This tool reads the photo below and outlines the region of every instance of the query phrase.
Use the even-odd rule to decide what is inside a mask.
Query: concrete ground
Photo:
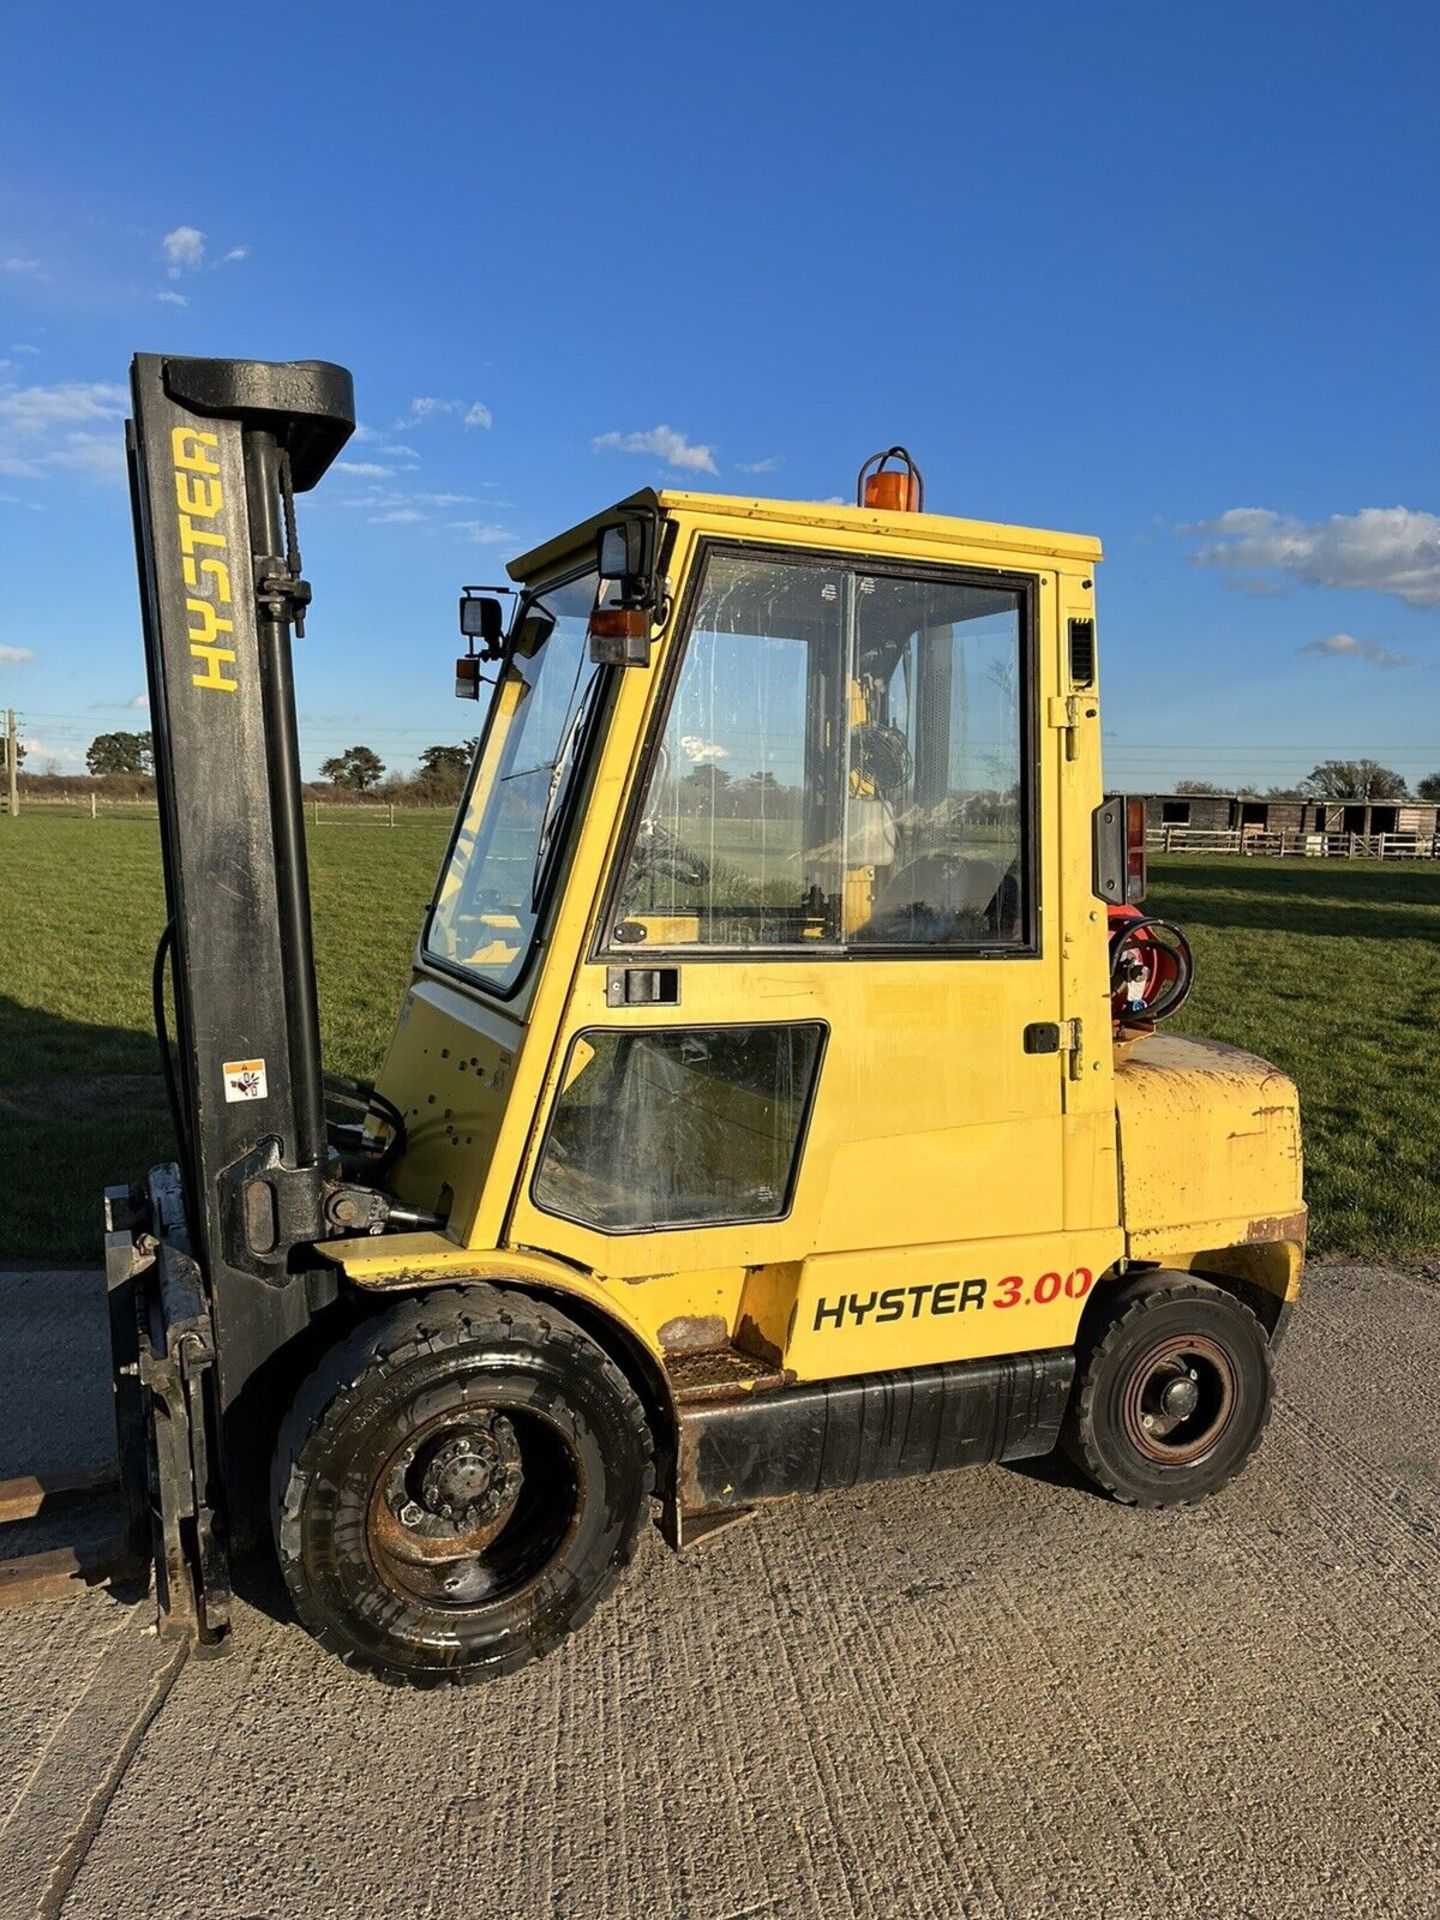
[[[1317,1267],[1281,1360],[1282,1396],[1265,1449],[1240,1482],[1201,1510],[1149,1516],[1107,1504],[1056,1473],[999,1469],[787,1504],[679,1559],[651,1539],[624,1586],[581,1636],[540,1667],[482,1690],[400,1694],[351,1678],[290,1625],[243,1607],[227,1658],[180,1663],[147,1633],[148,1611],[98,1592],[0,1616],[0,1914],[222,1920],[319,1920],[319,1916],[712,1920],[844,1920],[848,1916],[1165,1917],[1434,1915],[1440,1908],[1440,1462],[1433,1402],[1440,1365],[1440,1289],[1394,1270]],[[0,1475],[78,1463],[103,1446],[98,1283],[91,1276],[0,1276],[0,1334],[46,1349],[0,1396]]]

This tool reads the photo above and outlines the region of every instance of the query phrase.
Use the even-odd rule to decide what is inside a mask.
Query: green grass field
[[[0,961],[0,1164],[5,1170],[5,1204],[0,1210],[0,1260],[95,1260],[99,1247],[99,1195],[104,1185],[134,1178],[173,1149],[151,1020],[150,975],[155,940],[164,920],[157,821],[48,816],[35,812],[0,821],[0,909],[5,916]],[[309,834],[317,968],[328,1070],[372,1076],[379,1066],[408,974],[408,960],[446,845],[449,817],[434,814],[408,821],[398,814],[395,828],[368,822],[313,826]]]
[[[1440,1247],[1440,1204],[1435,1176],[1440,1130],[1435,1058],[1440,1026],[1440,865],[1179,858],[1154,862],[1150,907],[1185,926],[1196,949],[1199,984],[1178,1025],[1263,1053],[1298,1079],[1304,1108],[1314,1247],[1363,1256],[1423,1257]],[[172,1151],[150,1022],[149,977],[154,942],[163,918],[155,821],[35,814],[0,821],[0,895],[5,921],[0,957],[0,1163],[5,1167],[0,1259],[65,1262],[97,1258],[99,1190]],[[406,976],[407,960],[446,840],[436,818],[320,826],[310,832],[315,932],[327,1067],[370,1075],[379,1065]]]

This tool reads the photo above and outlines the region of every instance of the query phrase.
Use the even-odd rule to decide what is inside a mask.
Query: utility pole
[[[18,816],[18,738],[15,709],[7,709],[6,721],[5,752],[9,815],[12,819]]]

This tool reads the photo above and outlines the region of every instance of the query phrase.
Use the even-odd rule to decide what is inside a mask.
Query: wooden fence
[[[433,806],[380,801],[346,803],[306,798],[303,809],[308,825],[360,825],[389,827],[419,824],[448,828],[455,816],[455,806]],[[97,821],[111,819],[158,819],[158,809],[155,800],[135,799],[110,799],[93,794],[61,797],[20,795],[19,814],[65,815]],[[0,804],[0,816],[6,810]]]
[[[1146,845],[1151,852],[1381,860],[1440,859],[1440,834],[1382,834],[1326,833],[1310,830],[1270,831],[1254,827],[1220,830],[1169,825],[1148,828]]]
[[[1440,834],[1354,834],[1293,830],[1273,832],[1254,827],[1223,830],[1164,825],[1147,829],[1147,848],[1154,853],[1386,860],[1440,860]],[[352,825],[388,827],[419,825],[448,829],[454,818],[454,808],[377,801],[349,803],[305,799],[308,826]],[[154,800],[109,800],[92,794],[60,798],[21,795],[20,813],[66,814],[93,820],[158,817]]]

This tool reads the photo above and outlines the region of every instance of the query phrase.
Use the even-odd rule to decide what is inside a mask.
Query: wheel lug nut
[[[423,1518],[422,1508],[412,1500],[402,1506],[398,1516],[402,1524],[413,1527],[419,1524]]]
[[[1146,1430],[1153,1429],[1155,1423],[1153,1415],[1147,1413],[1142,1416],[1142,1424]]]

